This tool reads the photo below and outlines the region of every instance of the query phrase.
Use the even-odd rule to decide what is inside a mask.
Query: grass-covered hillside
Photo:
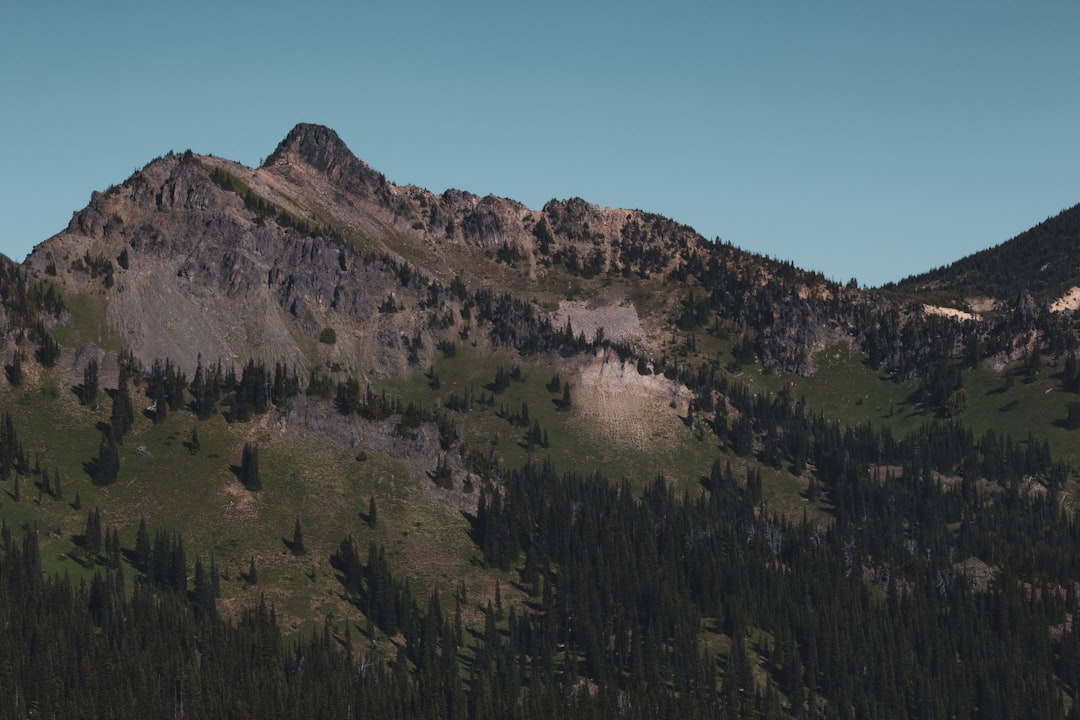
[[[325,128],[300,125],[259,170],[189,153],[159,159],[102,195],[21,266],[0,262],[0,625],[0,683],[12,697],[0,715],[198,717],[1065,717],[1080,714],[1080,531],[1075,496],[1080,468],[1080,371],[1073,315],[1027,301],[1012,313],[967,320],[932,312],[897,287],[884,294],[835,285],[796,268],[697,237],[691,229],[646,213],[595,208],[576,198],[532,211],[512,201],[394,186],[351,155]]]

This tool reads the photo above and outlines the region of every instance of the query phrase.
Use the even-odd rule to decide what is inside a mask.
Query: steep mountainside
[[[651,357],[665,352],[656,339],[673,314],[683,313],[687,298],[665,283],[673,278],[694,284],[706,270],[729,286],[711,304],[730,303],[732,319],[743,325],[760,311],[751,295],[766,287],[775,301],[777,319],[786,322],[807,310],[782,305],[838,295],[842,290],[818,277],[726,246],[710,244],[689,228],[644,212],[598,208],[578,199],[551,202],[537,212],[511,200],[450,190],[438,196],[416,187],[396,187],[356,158],[330,129],[300,124],[281,143],[262,168],[252,170],[224,160],[187,153],[156,159],[121,185],[94,196],[89,206],[75,215],[66,230],[34,249],[29,264],[71,289],[89,290],[105,283],[110,326],[143,362],[168,356],[190,372],[200,351],[206,358],[242,363],[249,357],[287,361],[303,369],[327,355],[313,341],[325,327],[335,328],[340,339],[332,358],[347,365],[396,372],[404,367],[383,349],[403,333],[412,337],[419,322],[411,311],[433,280],[444,290],[458,277],[470,291],[486,289],[532,299],[535,308],[560,324],[574,319],[595,327],[584,308],[634,307],[641,324],[607,338],[633,343]],[[828,332],[821,323],[776,329],[792,350],[775,354],[780,367],[795,367],[823,345]],[[395,296],[406,315],[377,312],[390,296]]]
[[[1080,210],[1072,209],[996,249],[878,293],[828,282],[820,276],[704,238],[690,228],[642,211],[599,208],[575,197],[532,210],[512,200],[451,190],[438,195],[414,186],[396,186],[354,156],[331,129],[303,124],[294,128],[258,170],[191,152],[159,158],[76,213],[66,230],[35,248],[28,263],[69,290],[104,299],[109,330],[145,365],[166,357],[190,376],[201,354],[205,363],[283,362],[303,377],[324,366],[385,378],[428,368],[439,345],[459,337],[529,353],[559,348],[556,332],[617,348],[619,356],[693,388],[717,361],[701,338],[741,340],[743,359],[756,358],[768,371],[813,375],[821,349],[846,342],[862,353],[871,369],[896,380],[922,379],[919,401],[940,409],[959,383],[949,366],[960,355],[969,366],[989,358],[999,367],[1029,356],[1032,348],[1059,358],[1076,345],[1068,319],[1046,300],[1036,302],[1031,292],[1062,291],[1074,278],[1070,237]],[[999,312],[972,323],[970,313],[935,308],[937,304],[968,309],[977,288],[986,286]],[[491,319],[490,329],[468,335],[473,324]],[[1003,274],[1006,267],[1032,271]]]
[[[1080,459],[1080,323],[1074,311],[1048,301],[1071,282],[1075,209],[994,250],[894,287],[864,290],[699,236],[692,228],[643,211],[600,208],[574,197],[531,209],[509,199],[395,185],[358,159],[329,128],[298,124],[259,169],[190,152],[160,157],[92,200],[20,266],[0,258],[0,594],[1,718],[146,716],[525,718],[1077,717],[1080,713],[1080,520],[1076,496]],[[937,307],[977,297],[997,300],[995,313]],[[1015,287],[994,274],[1016,260]]]

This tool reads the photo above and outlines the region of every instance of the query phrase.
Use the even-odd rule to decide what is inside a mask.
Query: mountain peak
[[[345,160],[356,159],[345,144],[334,130],[318,124],[300,123],[295,126],[281,142],[265,164],[270,165],[283,158],[297,157],[313,167],[325,172]]]
[[[325,175],[332,183],[345,190],[349,190],[364,195],[385,184],[385,177],[358,159],[334,130],[318,124],[300,123],[293,128],[266,160],[264,167],[302,163]]]

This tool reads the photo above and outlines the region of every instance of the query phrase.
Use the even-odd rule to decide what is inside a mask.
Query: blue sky
[[[511,197],[537,209],[549,199],[579,196],[593,203],[659,212],[740,247],[788,260],[837,280],[875,285],[930,269],[1007,239],[1080,200],[1080,3],[916,2],[550,2],[360,3],[82,1],[5,2],[0,9],[0,251],[17,260],[62,227],[90,197],[168,150],[210,153],[256,166],[298,121],[332,126],[359,157],[391,179],[439,192],[450,187]]]

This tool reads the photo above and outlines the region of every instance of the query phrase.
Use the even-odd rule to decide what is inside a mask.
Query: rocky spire
[[[303,163],[319,171],[341,189],[361,195],[381,194],[380,190],[387,185],[385,176],[373,170],[354,155],[335,131],[322,125],[302,123],[294,127],[268,158],[264,166],[269,167],[283,163]]]

